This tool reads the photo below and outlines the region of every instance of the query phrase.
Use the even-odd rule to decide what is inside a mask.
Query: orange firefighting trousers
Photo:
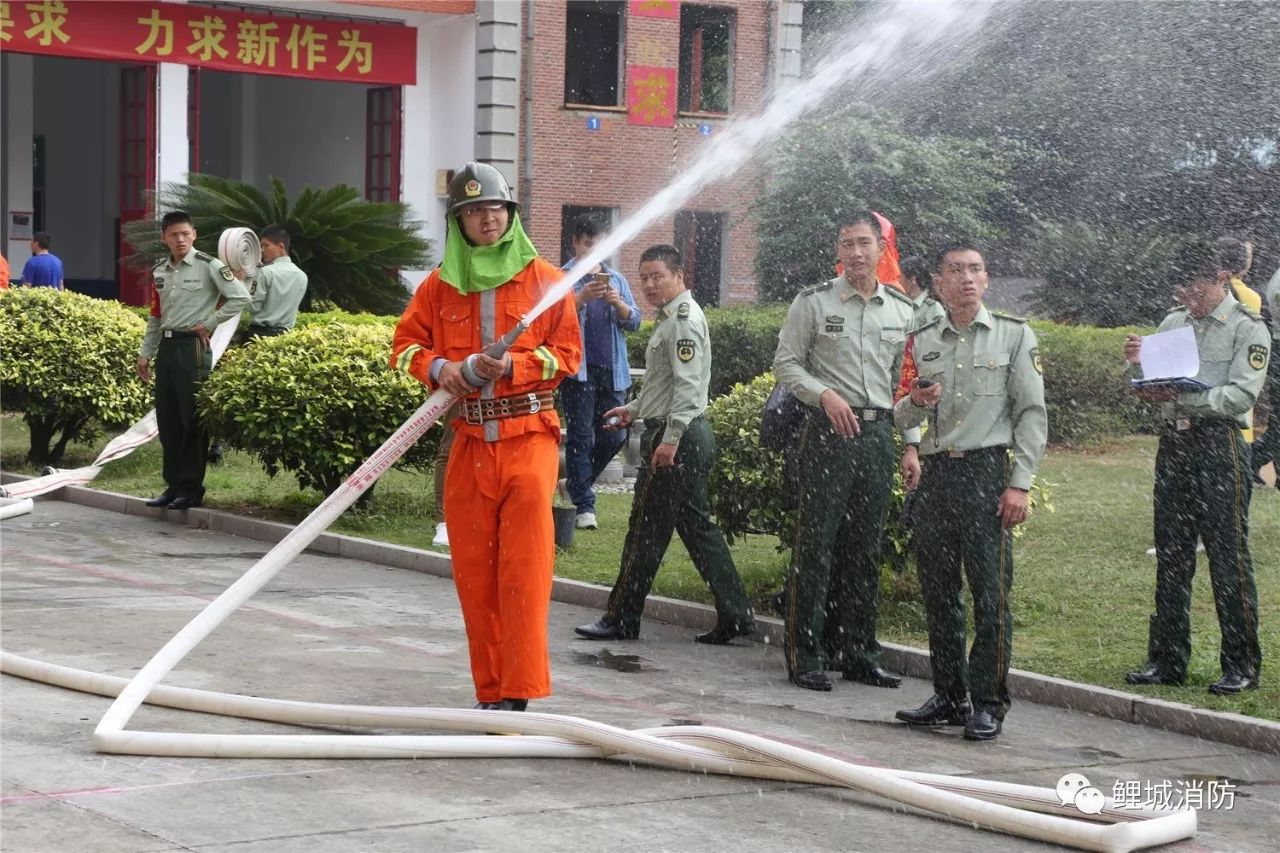
[[[454,440],[445,479],[445,518],[449,533],[454,579],[465,623],[477,701],[495,703],[504,699],[534,699],[551,695],[547,624],[554,565],[554,534],[551,506],[559,465],[557,436],[547,432],[529,432],[492,443],[459,431]]]

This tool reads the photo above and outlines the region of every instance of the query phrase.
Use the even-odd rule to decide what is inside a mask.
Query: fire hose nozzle
[[[492,358],[501,358],[510,348],[519,336],[529,328],[530,322],[525,315],[512,329],[484,350],[484,354]],[[474,388],[479,388],[485,385],[487,381],[479,376],[475,370],[475,364],[478,354],[473,354],[466,357],[461,364],[461,371],[463,379]]]

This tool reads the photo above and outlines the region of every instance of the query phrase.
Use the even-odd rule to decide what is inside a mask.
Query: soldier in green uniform
[[[282,225],[268,225],[259,232],[262,254],[265,263],[251,283],[251,321],[241,340],[242,343],[261,337],[279,336],[295,326],[298,309],[305,295],[308,282],[307,274],[294,264],[289,255],[291,237]],[[220,443],[215,441],[210,448],[208,458],[210,464],[220,464],[224,454]]]
[[[801,433],[798,462],[801,486],[795,547],[785,595],[785,655],[790,682],[806,689],[832,690],[826,668],[842,670],[845,678],[881,687],[898,687],[901,678],[880,668],[876,624],[880,572],[878,555],[894,474],[892,404],[915,306],[902,293],[877,281],[876,268],[885,244],[877,218],[867,210],[841,216],[835,250],[844,270],[841,276],[802,291],[793,302],[781,331],[773,367],[778,381],[814,411]],[[911,428],[903,433],[907,443],[919,443],[919,431]],[[903,471],[913,486],[920,467]]]
[[[897,718],[913,725],[963,725],[966,740],[989,740],[997,737],[1010,704],[1006,683],[1012,644],[1012,621],[1009,600],[1013,577],[1012,529],[1028,517],[1028,492],[1046,447],[1048,423],[1036,336],[1024,320],[991,313],[981,302],[989,280],[981,252],[969,243],[947,245],[936,257],[935,290],[947,313],[914,332],[911,348],[918,379],[895,407],[895,421],[904,428],[930,421],[918,451],[923,459],[923,472],[914,509],[919,520],[914,529],[918,571],[927,615],[934,694],[919,708],[897,712]],[[973,599],[975,639],[965,660],[966,615],[961,586],[966,578]]]
[[[705,417],[712,357],[705,315],[685,287],[680,252],[670,245],[655,245],[642,252],[639,269],[639,286],[648,302],[657,309],[656,324],[646,351],[646,375],[639,397],[628,405],[610,409],[604,416],[606,423],[620,429],[642,420],[642,461],[637,474],[633,503],[618,576],[602,619],[574,629],[579,636],[599,640],[637,638],[645,601],[673,533],[678,532],[694,564],[714,595],[718,624],[695,638],[700,643],[723,644],[754,630],[753,611],[722,534],[710,517],[707,481],[716,454],[714,436]]]
[[[251,296],[252,319],[248,328],[249,338],[279,335],[291,330],[295,325],[298,310],[306,292],[309,278],[293,261],[289,254],[291,241],[288,231],[281,225],[269,225],[259,233],[264,264],[254,281]]]
[[[1264,310],[1269,319],[1272,342],[1271,349],[1272,355],[1265,384],[1270,401],[1271,411],[1266,432],[1252,443],[1251,463],[1255,472],[1259,472],[1269,463],[1277,462],[1280,457],[1280,358],[1273,357],[1280,349],[1280,270],[1276,270],[1267,287],[1264,296]],[[1280,489],[1280,464],[1276,464],[1276,487]],[[1254,474],[1260,481],[1261,475]]]
[[[1190,326],[1194,331],[1201,369],[1195,378],[1210,389],[1182,391],[1169,387],[1135,390],[1143,400],[1161,404],[1164,426],[1155,463],[1154,524],[1157,562],[1156,611],[1150,621],[1148,666],[1125,676],[1129,684],[1182,684],[1190,656],[1190,602],[1198,536],[1205,544],[1221,633],[1221,679],[1208,687],[1213,694],[1232,694],[1257,687],[1261,665],[1257,596],[1248,541],[1248,511],[1252,486],[1246,445],[1240,431],[1261,390],[1272,350],[1267,331],[1259,316],[1236,301],[1212,241],[1192,241],[1176,253],[1172,272],[1180,304],[1160,323],[1160,332]],[[1123,350],[1134,378],[1141,378],[1141,337],[1129,335]]]
[[[163,454],[163,476],[167,487],[161,495],[147,502],[147,506],[181,510],[200,505],[204,494],[203,484],[209,440],[197,417],[195,400],[201,382],[207,377],[212,365],[209,337],[219,324],[238,315],[249,303],[249,293],[230,268],[216,258],[194,249],[196,233],[188,213],[175,210],[162,217],[162,237],[171,255],[154,268],[151,312],[137,362],[137,372],[144,382],[151,380],[150,360],[157,358],[155,373],[155,410]]]
[[[911,255],[902,262],[900,282],[906,295],[910,298],[915,308],[912,325],[913,329],[919,328],[945,315],[945,310],[932,294],[932,277],[927,260],[919,255]]]

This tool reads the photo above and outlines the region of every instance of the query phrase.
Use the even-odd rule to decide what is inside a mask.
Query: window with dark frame
[[[620,87],[622,47],[622,12],[625,4],[619,0],[571,0],[567,4],[566,21],[564,103],[597,106],[620,106]]]
[[[563,205],[562,209],[561,226],[561,264],[566,263],[575,257],[572,242],[574,224],[580,216],[589,215],[593,216],[599,220],[608,228],[612,228],[614,221],[615,208],[598,206]]]
[[[680,14],[680,46],[678,76],[678,108],[680,112],[724,114],[729,113],[732,96],[732,78],[735,13],[733,9],[682,4]]]
[[[400,200],[401,166],[401,90],[399,86],[371,88],[367,89],[365,175],[365,198],[374,202],[392,202]]]
[[[685,282],[699,305],[705,307],[714,307],[720,304],[722,281],[725,214],[708,212],[680,211],[675,216],[674,243],[682,253]]]

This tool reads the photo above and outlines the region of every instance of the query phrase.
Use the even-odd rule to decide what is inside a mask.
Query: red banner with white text
[[[159,2],[86,2],[74,0],[40,0],[36,2],[0,1],[0,51],[96,59],[124,62],[173,62],[220,70],[386,85],[410,85],[416,82],[416,28],[398,25],[278,16],[220,8]]]

